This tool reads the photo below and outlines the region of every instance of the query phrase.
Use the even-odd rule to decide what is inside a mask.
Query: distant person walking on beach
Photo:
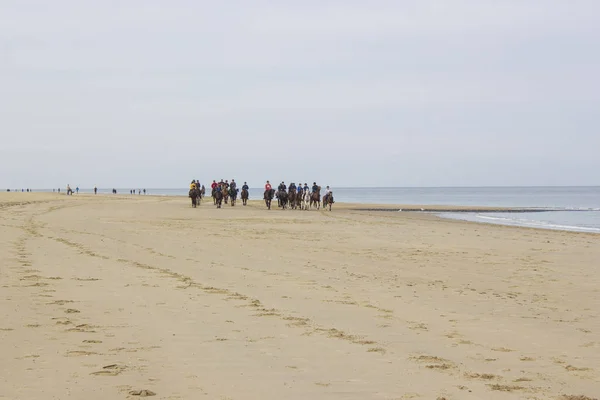
[[[96,196],[97,192],[97,188],[95,185],[94,189],[94,193]]]
[[[76,187],[76,192],[78,195],[79,189],[79,187]]]
[[[145,196],[146,194],[146,189],[143,189],[143,192]]]

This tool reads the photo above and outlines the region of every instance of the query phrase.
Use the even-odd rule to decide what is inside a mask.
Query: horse
[[[203,184],[200,192],[200,197],[201,199],[205,197],[205,193],[206,191],[204,186]]]
[[[189,190],[189,196],[191,199],[193,209],[194,208],[198,207],[197,206],[200,202],[200,192],[198,189],[194,188]]]
[[[293,189],[289,190],[288,195],[289,207],[293,209],[296,209],[296,198],[297,192],[295,188],[291,188]]]
[[[302,205],[302,198],[303,192],[301,191],[296,193],[296,208],[301,209]]]
[[[226,205],[227,204],[228,204],[229,193],[229,189],[228,187],[224,185],[222,189],[223,198]]]
[[[325,211],[327,208],[328,205],[329,207],[329,211],[331,211],[332,204],[334,203],[333,193],[331,191],[330,193],[323,196],[323,207]]]
[[[310,189],[304,189],[302,194],[302,198],[301,209],[306,210],[308,210],[310,206],[311,194],[309,190]]]
[[[317,190],[317,192],[313,192],[311,195],[310,200],[310,207],[316,206],[317,210],[319,210],[321,205],[320,190]]]
[[[234,207],[237,199],[237,195],[239,190],[236,188],[237,189],[232,189],[229,193],[229,194],[231,201],[231,206]]]
[[[217,192],[216,188],[212,188],[211,195],[211,196],[213,199],[214,205],[216,205],[216,192]]]
[[[215,194],[215,205],[218,207],[216,208],[221,208],[223,199],[223,195],[222,191],[216,191]]]
[[[248,205],[247,204],[248,198],[249,198],[249,194],[247,189],[242,189],[241,196],[242,201],[244,206]]]
[[[275,190],[273,189],[268,189],[270,190],[265,190],[264,195],[265,204],[270,211],[271,208],[271,203],[274,196]]]
[[[288,203],[289,196],[287,192],[285,190],[281,190],[278,194],[278,198],[280,202],[282,209],[285,210]]]

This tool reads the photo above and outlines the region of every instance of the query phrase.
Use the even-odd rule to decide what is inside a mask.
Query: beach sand
[[[217,210],[208,202],[193,210],[187,198],[4,193],[0,197],[0,399],[134,399],[155,392],[155,399],[462,399],[564,399],[600,398],[600,235],[486,225],[441,219],[422,214],[357,211],[336,203],[332,212],[266,210],[260,202]]]

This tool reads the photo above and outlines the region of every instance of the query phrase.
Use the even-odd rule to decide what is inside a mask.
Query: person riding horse
[[[294,182],[291,182],[288,189],[288,196],[289,204],[290,208],[295,209],[297,204],[296,201],[297,191],[296,186]]]
[[[200,190],[197,188],[195,183],[190,184],[190,189],[188,194],[191,199],[193,209],[194,208],[196,208],[199,203],[200,195]]]
[[[310,206],[316,205],[317,209],[320,209],[321,202],[320,193],[321,187],[316,184],[316,182],[314,182],[312,187],[312,191],[310,201]]]
[[[223,197],[223,193],[220,186],[217,186],[215,190],[214,196],[215,202],[215,206],[216,204],[217,208],[221,208]]]
[[[264,196],[265,204],[270,211],[271,207],[271,202],[273,198],[275,192],[271,185],[269,181],[267,179],[265,186]]]
[[[244,206],[247,205],[247,201],[249,197],[249,187],[245,181],[244,184],[242,187],[241,198]]]
[[[236,188],[235,185],[233,185],[229,188],[228,192],[231,202],[231,206],[235,206],[236,200],[237,200],[237,196],[239,189]]]

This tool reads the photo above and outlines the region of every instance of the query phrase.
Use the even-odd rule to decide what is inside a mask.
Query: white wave
[[[600,232],[600,228],[589,227],[574,225],[570,225],[558,224],[541,221],[537,221],[525,219],[516,218],[494,217],[482,215],[476,215],[477,218],[489,220],[500,221],[507,223],[511,225],[526,226],[544,228],[549,229],[568,230],[573,231],[596,232]]]

